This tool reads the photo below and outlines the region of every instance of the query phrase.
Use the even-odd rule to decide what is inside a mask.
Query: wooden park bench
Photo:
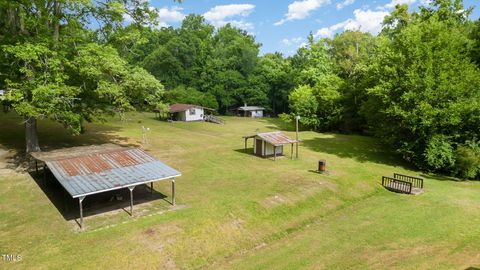
[[[421,178],[395,173],[393,177],[382,176],[382,186],[391,191],[402,193],[411,194],[415,195],[420,194],[424,192],[424,186],[423,179]]]

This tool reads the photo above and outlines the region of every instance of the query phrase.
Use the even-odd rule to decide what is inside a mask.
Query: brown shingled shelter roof
[[[292,139],[287,136],[281,132],[279,131],[275,131],[277,132],[260,133],[255,135],[245,136],[243,137],[246,138],[250,138],[257,137],[257,136],[271,144],[276,146],[295,143],[298,141],[293,139]]]

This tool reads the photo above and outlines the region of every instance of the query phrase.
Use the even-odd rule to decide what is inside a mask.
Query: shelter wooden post
[[[38,162],[39,161],[35,160],[35,166],[36,174],[38,177]]]
[[[175,180],[176,179],[172,178],[172,183],[171,187],[172,191],[172,205],[175,206]]]
[[[80,217],[80,228],[83,229],[83,207],[82,203],[86,196],[81,196],[80,198],[79,196],[79,201]]]
[[[133,216],[133,191],[135,187],[136,186],[132,186],[128,187],[128,188],[130,192],[130,215]]]
[[[293,161],[293,142],[291,145],[291,158]]]
[[[245,139],[244,144],[244,149],[247,149],[247,140],[249,139],[245,138],[244,141]]]
[[[151,193],[153,193],[153,189],[154,191],[153,186],[153,182],[151,182],[150,185],[150,189]]]
[[[275,145],[273,146],[274,156],[274,161],[276,161],[276,150],[277,146]]]

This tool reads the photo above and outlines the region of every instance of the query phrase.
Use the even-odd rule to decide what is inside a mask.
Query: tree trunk
[[[32,117],[31,117],[25,119],[25,130],[26,148],[26,152],[28,153],[41,151],[40,146],[39,148],[37,129],[37,119]]]

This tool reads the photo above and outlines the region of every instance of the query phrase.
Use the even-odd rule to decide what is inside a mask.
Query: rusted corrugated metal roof
[[[279,131],[276,132],[260,133],[255,136],[257,136],[264,140],[273,145],[281,145],[294,143],[298,142],[295,140],[290,138],[281,132]]]
[[[173,178],[182,175],[178,171],[166,165],[153,157],[140,148],[122,148],[103,152],[85,153],[84,155],[55,160],[49,160],[45,163],[60,183],[73,198],[108,191],[155,181]]]

